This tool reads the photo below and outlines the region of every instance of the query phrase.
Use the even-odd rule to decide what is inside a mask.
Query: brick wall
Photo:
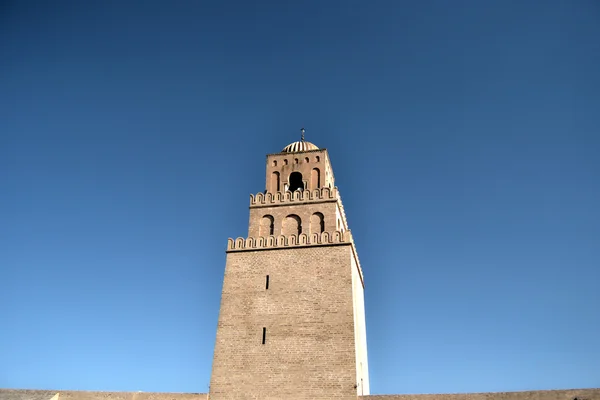
[[[159,393],[137,392],[105,392],[83,391],[40,390],[24,390],[0,389],[0,400],[49,400],[58,393],[58,400],[208,400],[207,394],[183,393]]]
[[[511,392],[483,393],[453,394],[427,394],[405,395],[381,395],[361,396],[358,400],[572,400],[576,399],[581,400],[600,400],[600,389],[576,389],[572,390],[557,390],[535,391]]]
[[[260,222],[263,216],[270,215],[274,218],[274,236],[282,234],[282,225],[287,215],[297,215],[302,221],[302,232],[308,234],[318,232],[322,232],[316,227],[311,227],[310,221],[312,215],[318,212],[324,215],[324,230],[328,232],[332,232],[336,230],[336,225],[337,199],[329,202],[323,202],[314,204],[294,205],[288,205],[267,207],[253,208],[250,209],[249,227],[248,237],[260,237],[259,232]]]
[[[356,399],[356,375],[351,266],[352,245],[338,245],[252,251],[228,253],[223,287],[210,390],[210,400],[239,399]],[[266,343],[262,344],[263,327],[266,327]],[[264,288],[269,274],[269,289]]]
[[[334,187],[335,183],[329,157],[326,149],[320,149],[303,152],[271,154],[267,156],[266,169],[266,191],[273,193],[280,191],[284,191],[285,184],[289,182],[289,177],[292,172],[298,172],[302,174],[302,180],[306,182],[306,188],[310,190],[329,186]],[[317,185],[313,175],[313,169],[319,169],[320,180],[320,185]],[[277,188],[273,175],[275,172],[279,174],[279,191]]]
[[[600,389],[575,389],[571,390],[552,390],[512,392],[451,394],[416,394],[359,396],[358,400],[575,400],[600,400]],[[0,400],[49,400],[58,393],[58,400],[208,400],[208,394],[182,393],[113,392],[71,391],[49,390],[32,390],[0,389]],[[257,397],[252,393],[240,394],[236,399],[243,399],[252,398],[263,399],[263,397]],[[327,397],[316,395],[313,399],[326,399]],[[215,398],[211,396],[211,400]]]

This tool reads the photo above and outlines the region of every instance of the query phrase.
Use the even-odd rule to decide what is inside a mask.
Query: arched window
[[[273,172],[272,174],[271,191],[275,192],[279,192],[280,190],[280,176],[279,172]]]
[[[305,157],[304,161],[305,163],[309,163],[309,158],[307,157]]]
[[[277,166],[277,160],[274,160],[272,163],[273,166]]]
[[[296,234],[298,235],[302,233],[302,226],[300,217],[296,215],[292,214],[287,216],[284,220],[282,224],[282,230],[281,235],[289,235]]]
[[[324,217],[322,213],[318,212],[312,215],[310,221],[310,233],[320,233],[324,232]]]
[[[293,172],[290,174],[289,181],[289,190],[293,192],[297,190],[303,190],[304,188],[304,184],[302,180],[302,174],[298,172]]]
[[[320,157],[318,156],[315,157],[316,162],[320,162]]]
[[[274,234],[274,218],[270,215],[266,215],[264,216],[263,216],[260,222],[259,232],[259,236],[269,236]]]
[[[316,189],[321,187],[320,176],[320,170],[317,168],[313,168],[311,172],[311,181],[312,189]]]

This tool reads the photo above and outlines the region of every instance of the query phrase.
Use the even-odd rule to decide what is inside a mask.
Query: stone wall
[[[357,399],[356,380],[352,277],[352,245],[343,245],[233,252],[228,252],[227,257],[210,390],[210,400],[237,399],[283,400],[288,399]],[[262,344],[263,328],[266,328],[265,344]],[[269,275],[269,288],[266,289],[266,275]]]
[[[259,237],[260,225],[261,220],[264,215],[271,215],[274,220],[274,236],[282,235],[298,234],[298,232],[291,232],[287,233],[283,231],[283,223],[287,215],[297,215],[301,220],[302,232],[310,236],[315,233],[321,233],[320,226],[311,226],[311,216],[316,213],[321,213],[324,217],[324,231],[328,232],[332,232],[336,231],[336,220],[337,199],[327,202],[317,202],[305,204],[290,204],[283,206],[265,206],[258,208],[254,207],[250,208],[250,212],[248,237]]]
[[[284,192],[291,173],[296,172],[300,173],[307,189],[311,190],[321,187],[333,187],[335,182],[327,151],[326,149],[317,149],[303,152],[293,153],[280,153],[267,155],[266,168],[266,192],[275,193],[279,191]],[[320,178],[316,181],[313,173],[314,168],[318,170]],[[279,185],[276,184],[278,179]]]
[[[573,390],[556,390],[534,391],[510,392],[482,393],[452,394],[435,394],[393,395],[378,395],[362,396],[358,398],[361,400],[576,400],[600,400],[600,389],[575,389]]]
[[[555,390],[537,391],[482,393],[450,394],[415,394],[393,395],[381,395],[359,396],[358,400],[600,400],[600,388],[594,389]],[[0,400],[50,400],[58,393],[58,400],[208,400],[208,394],[192,393],[157,393],[135,392],[104,392],[82,391],[36,390],[0,389]],[[329,397],[315,395],[314,399],[329,399]],[[250,396],[243,396],[238,398],[257,398]]]
[[[208,400],[208,394],[190,393],[160,393],[138,392],[105,392],[83,391],[40,390],[27,390],[5,389],[0,389],[0,400],[50,400],[58,393],[58,400]]]

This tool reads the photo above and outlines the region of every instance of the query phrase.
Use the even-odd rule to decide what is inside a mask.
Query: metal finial
[[[301,141],[305,141],[305,136],[304,138],[305,130],[304,128],[301,128]]]

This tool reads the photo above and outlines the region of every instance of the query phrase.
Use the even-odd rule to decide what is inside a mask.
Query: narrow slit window
[[[262,336],[262,344],[264,345],[266,342],[266,327],[263,327]]]
[[[270,289],[269,288],[269,275],[266,275],[266,290]]]

